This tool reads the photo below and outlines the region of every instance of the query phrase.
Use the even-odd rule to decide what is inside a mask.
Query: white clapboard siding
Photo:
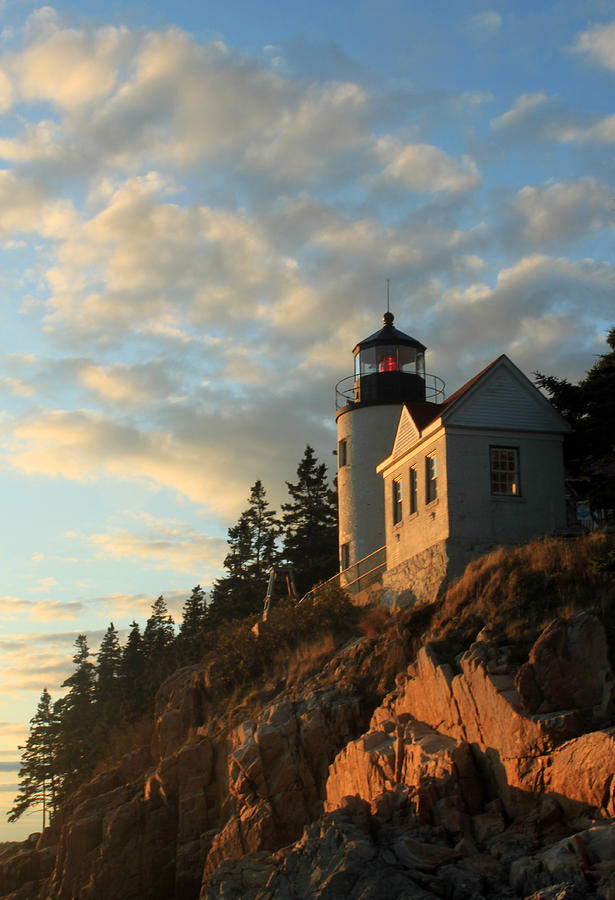
[[[501,368],[495,372],[491,373],[475,386],[475,390],[458,404],[454,404],[446,418],[448,424],[487,428],[502,428],[514,430],[535,430],[542,431],[563,430],[560,419],[543,400],[537,389],[531,383],[523,384],[505,368]]]
[[[403,452],[409,447],[419,438],[420,434],[407,408],[404,407],[401,414],[393,449],[392,455],[396,456]]]

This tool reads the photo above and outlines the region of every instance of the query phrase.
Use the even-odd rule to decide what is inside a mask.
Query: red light
[[[398,371],[398,368],[396,358],[392,355],[388,355],[381,358],[379,365],[379,373]]]

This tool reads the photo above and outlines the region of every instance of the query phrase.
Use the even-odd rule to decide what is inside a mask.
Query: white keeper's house
[[[382,570],[383,601],[395,606],[433,600],[444,583],[462,572],[469,560],[496,545],[513,543],[565,529],[566,516],[562,443],[569,426],[528,378],[503,354],[445,400],[443,381],[425,373],[425,345],[394,327],[392,313],[385,313],[383,327],[354,347],[355,373],[338,383],[336,390],[338,446],[339,533],[341,581],[348,584],[371,570]]]

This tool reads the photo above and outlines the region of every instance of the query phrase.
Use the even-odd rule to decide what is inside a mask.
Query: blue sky
[[[227,528],[244,508],[250,487],[260,477],[277,509],[308,441],[327,464],[334,463],[333,385],[352,370],[352,346],[379,326],[389,277],[396,324],[428,345],[427,370],[446,379],[449,393],[504,351],[523,369],[578,379],[605,347],[605,333],[615,322],[613,297],[615,2],[494,3],[323,2],[83,3],[42,7],[20,0],[0,4],[0,486],[3,499],[0,664],[0,805],[15,794],[17,749],[44,686],[55,696],[70,671],[75,635],[86,630],[93,648],[111,619],[123,634],[134,617],[144,623],[153,598],[162,592],[176,614],[195,583],[209,584],[220,572]],[[35,819],[0,828],[0,839],[17,839],[38,826]]]

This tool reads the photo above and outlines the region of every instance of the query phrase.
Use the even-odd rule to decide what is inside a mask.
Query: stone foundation
[[[493,545],[449,539],[440,541],[430,547],[383,573],[382,604],[392,609],[399,609],[419,604],[427,604],[435,601],[447,583],[462,574],[469,562],[473,559],[489,550]]]
[[[395,609],[405,608],[420,603],[429,603],[435,601],[443,584],[448,579],[450,562],[446,539],[391,569],[384,572],[382,601],[385,606]]]

